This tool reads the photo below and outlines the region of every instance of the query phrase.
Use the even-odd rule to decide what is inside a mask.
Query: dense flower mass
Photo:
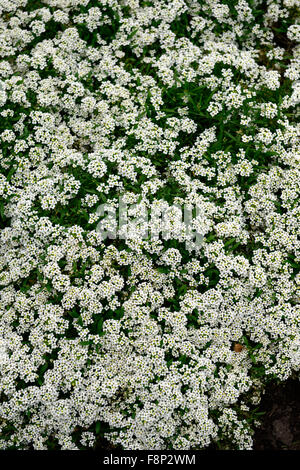
[[[300,181],[299,109],[300,99],[300,0],[0,0],[0,342],[0,449],[86,449],[96,446],[99,435],[126,449],[201,449],[216,441],[224,448],[251,449],[253,430],[258,422],[257,405],[266,382],[298,376],[300,363],[299,299],[300,295],[299,191]],[[120,195],[134,208],[128,218],[169,208],[171,237],[145,237],[136,225],[127,237],[103,238],[97,228],[100,221],[112,231],[115,218],[103,218],[97,207],[104,202],[117,210]],[[196,250],[186,244],[184,229],[177,216],[175,205],[199,207],[194,223],[204,238]]]

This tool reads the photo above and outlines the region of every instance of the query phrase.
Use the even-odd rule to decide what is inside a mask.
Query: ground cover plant
[[[299,377],[300,352],[299,317],[300,255],[299,232],[299,154],[300,50],[299,0],[0,0],[0,348],[0,449],[94,449],[100,437],[124,449],[203,449],[212,444],[223,449],[253,449],[253,430],[260,420],[260,398],[266,384]],[[158,227],[166,229],[160,237],[146,231],[145,216],[162,210],[170,215]],[[202,235],[199,243],[192,245],[178,208],[191,207],[194,229]],[[132,208],[121,230],[112,211],[109,217],[98,209],[105,204],[120,214],[120,197]],[[105,230],[115,236],[102,237]]]

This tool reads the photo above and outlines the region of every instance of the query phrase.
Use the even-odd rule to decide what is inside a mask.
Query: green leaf
[[[95,430],[96,434],[99,434],[101,429],[101,424],[98,420],[98,422],[96,422],[95,426]]]

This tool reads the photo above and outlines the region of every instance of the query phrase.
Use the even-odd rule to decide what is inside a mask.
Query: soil
[[[253,450],[300,450],[300,381],[294,380],[289,380],[279,385],[268,385],[266,392],[263,396],[260,405],[260,411],[266,412],[263,417],[261,426],[255,431]]]

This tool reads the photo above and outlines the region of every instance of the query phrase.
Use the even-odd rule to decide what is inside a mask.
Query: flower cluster
[[[299,373],[300,361],[300,244],[299,235],[300,127],[297,121],[300,98],[299,0],[100,0],[0,0],[0,449],[85,449],[97,445],[98,435],[125,449],[201,449],[218,440],[224,448],[251,449],[255,411],[265,384],[271,379],[284,380]],[[173,223],[174,237],[150,239],[139,235],[102,240],[96,228],[99,221],[98,205],[107,203],[117,211],[120,196],[148,211],[176,205],[201,208],[194,223],[204,239],[197,253],[185,245],[181,225]],[[106,220],[106,229],[112,228],[113,221]]]

